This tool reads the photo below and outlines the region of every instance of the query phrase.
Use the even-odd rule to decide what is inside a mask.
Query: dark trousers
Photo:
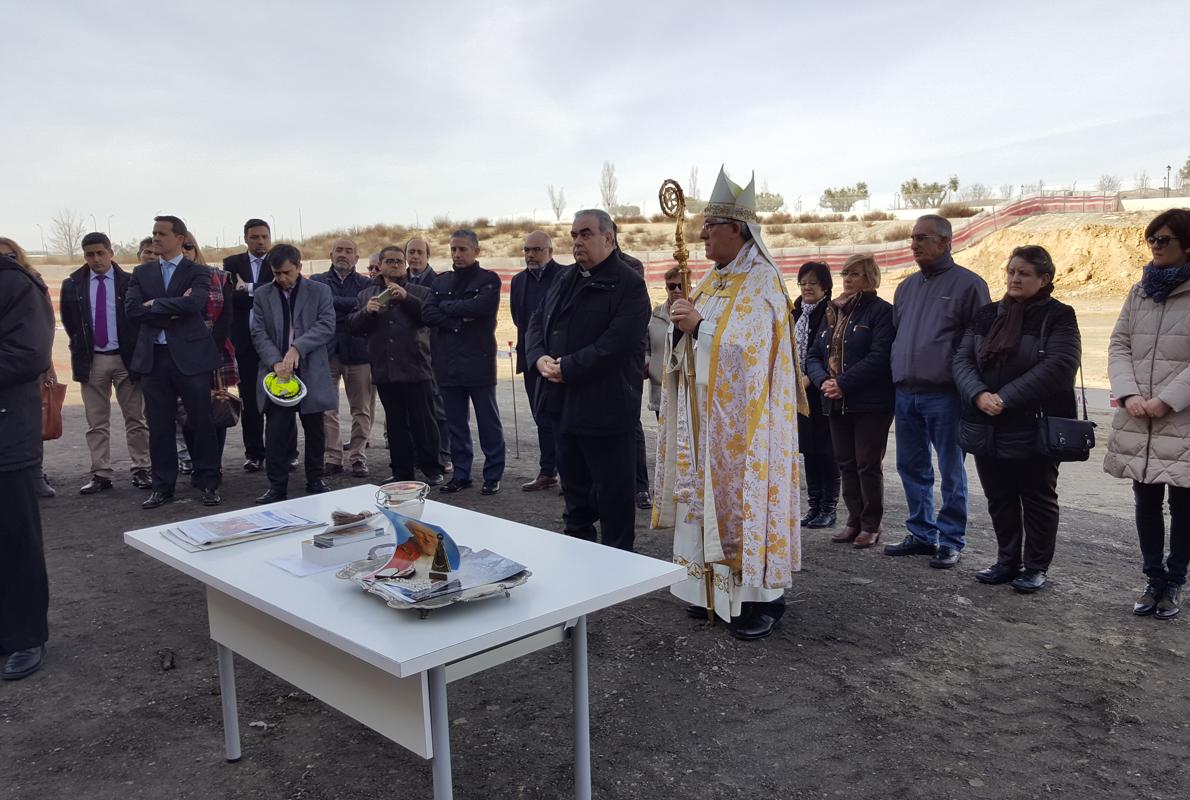
[[[286,407],[270,403],[265,412],[266,419],[265,436],[265,468],[270,487],[283,495],[287,493],[289,474],[288,464],[296,436],[296,420],[300,418],[305,439],[304,462],[307,485],[322,478],[325,443],[324,413],[298,414],[300,406]]]
[[[263,460],[265,456],[264,439],[264,417],[257,404],[257,394],[260,390],[258,372],[259,360],[254,349],[236,350],[236,358],[240,381],[238,389],[242,402],[242,408],[240,422],[246,459]]]
[[[439,464],[444,467],[452,462],[451,456],[450,435],[442,394],[435,377],[431,382],[433,394],[433,416],[437,426],[439,435]]]
[[[174,493],[178,471],[178,460],[176,442],[176,403],[179,398],[186,412],[188,423],[193,430],[193,446],[188,445],[194,469],[193,484],[200,489],[216,489],[219,484],[219,449],[211,414],[211,374],[206,372],[195,375],[184,375],[179,372],[167,346],[155,344],[153,370],[142,377],[142,388],[150,437],[150,454],[153,492]]]
[[[470,406],[474,407],[481,448],[484,454],[483,479],[487,481],[499,481],[503,475],[505,464],[505,443],[494,386],[473,387],[451,386],[441,388],[446,410],[455,480],[470,480],[473,462],[473,452],[470,428]]]
[[[634,472],[634,437],[632,433],[609,436],[593,436],[559,433],[557,437],[558,463],[565,503],[564,520],[566,534],[590,541],[596,541],[595,521],[600,521],[603,544],[632,552],[635,537]]]
[[[845,526],[867,532],[879,532],[884,512],[883,493],[884,488],[882,463],[886,450],[889,431],[893,418],[891,413],[869,412],[832,414],[829,417],[832,447],[841,477],[842,494],[848,518]]]
[[[814,452],[803,454],[805,473],[809,503],[807,510],[821,510],[834,511],[838,502],[840,487],[840,469],[833,453]],[[824,425],[827,420],[823,418]]]
[[[646,449],[646,443],[642,423],[638,417],[634,433],[635,461],[635,492],[648,492],[650,487],[647,464]]]
[[[5,510],[0,516],[0,654],[38,647],[48,640],[48,582],[44,554],[40,514],[35,488],[42,468],[38,465],[19,470],[0,472],[0,506]]]
[[[413,480],[415,464],[428,476],[441,475],[442,469],[439,460],[439,440],[437,423],[433,415],[433,388],[430,380],[419,382],[375,384],[379,398],[384,409],[387,423],[390,464],[394,478],[398,480]]]
[[[554,477],[557,473],[555,433],[552,420],[548,413],[542,412],[538,414],[536,402],[538,387],[542,379],[535,367],[531,366],[523,374],[525,389],[532,415],[537,428],[540,455],[539,460],[539,474]]]
[[[221,466],[226,441],[227,428],[219,427],[214,427],[218,456],[218,460]],[[194,446],[195,431],[187,419],[187,424],[182,426],[182,434],[188,451],[191,451]],[[220,477],[223,471],[220,467]],[[196,482],[192,481],[193,484],[197,486]]]
[[[1047,571],[1053,559],[1059,516],[1059,507],[1056,489],[1059,469],[1058,462],[1042,459],[1002,459],[976,457],[975,462],[998,542],[998,563],[1008,567]]]
[[[1190,556],[1190,488],[1134,482],[1135,514],[1139,543],[1143,560],[1143,571],[1153,582],[1180,585],[1185,584]],[[1163,505],[1167,488],[1170,515],[1168,560],[1165,557],[1165,525]]]

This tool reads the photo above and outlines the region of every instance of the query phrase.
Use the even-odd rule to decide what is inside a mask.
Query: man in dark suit
[[[526,358],[545,380],[539,392],[537,413],[551,415],[556,433],[558,464],[563,484],[565,533],[594,542],[596,519],[601,523],[603,544],[632,551],[634,540],[634,427],[640,416],[645,335],[650,314],[649,298],[643,281],[616,255],[611,218],[601,210],[578,211],[572,226],[574,265],[561,270],[539,310],[533,315],[527,333]]]
[[[482,494],[493,495],[499,491],[505,463],[505,445],[496,397],[496,351],[495,330],[500,298],[500,276],[481,267],[477,260],[479,249],[477,235],[466,229],[453,232],[450,241],[453,272],[435,277],[432,294],[423,310],[423,320],[438,329],[431,358],[445,404],[451,444],[453,479],[439,489],[443,493],[453,493],[470,487],[473,456],[469,423],[469,405],[474,407],[484,461]]]
[[[68,335],[73,379],[81,384],[81,393],[88,426],[86,440],[91,458],[91,478],[80,490],[80,494],[92,494],[112,488],[113,471],[111,467],[110,442],[111,397],[113,388],[124,419],[126,441],[132,468],[132,484],[138,488],[151,488],[148,431],[141,388],[130,369],[136,338],[136,327],[126,318],[125,303],[130,277],[114,260],[110,240],[104,233],[92,232],[83,237],[81,244],[85,265],[71,273],[62,284],[59,309],[62,323]]]
[[[271,488],[255,501],[261,504],[287,499],[289,453],[299,417],[305,436],[305,469],[307,493],[322,493],[330,490],[323,478],[325,439],[324,412],[338,408],[338,395],[331,379],[327,346],[335,336],[336,317],[330,288],[324,284],[303,278],[301,274],[301,254],[293,245],[281,244],[271,249],[267,261],[274,280],[255,291],[250,332],[260,361],[256,380],[261,383],[267,373],[273,372],[283,380],[294,374],[305,384],[307,393],[298,406],[282,406],[269,399],[263,388],[257,395],[258,408],[266,418],[265,445],[265,467]]]
[[[220,478],[219,450],[211,413],[211,374],[222,362],[204,318],[212,279],[208,268],[182,257],[187,229],[181,219],[173,216],[157,216],[153,228],[154,248],[160,260],[135,267],[127,292],[125,310],[128,319],[139,325],[131,369],[141,377],[150,437],[152,493],[141,505],[148,510],[173,501],[178,468],[175,433],[175,421],[179,397],[195,434],[191,455],[194,466],[194,482],[201,492],[203,505],[214,506],[222,502],[217,490]]]
[[[561,267],[553,258],[553,250],[551,238],[542,231],[534,231],[526,238],[523,248],[526,269],[512,277],[510,288],[510,304],[512,319],[517,331],[515,372],[523,373],[525,389],[538,431],[539,449],[539,473],[535,479],[521,485],[522,491],[537,491],[553,488],[558,484],[554,433],[549,415],[538,415],[535,401],[541,376],[537,370],[526,364],[525,353],[526,332],[532,315],[541,305]]]
[[[429,262],[430,254],[429,244],[424,238],[410,238],[405,247],[407,259],[408,283],[432,289],[433,281],[438,275]],[[434,418],[439,430],[439,462],[446,473],[452,472],[450,441],[444,402],[435,376],[432,382]],[[431,354],[438,335],[436,329],[431,329]]]
[[[240,383],[238,389],[242,401],[241,426],[245,452],[244,471],[255,472],[262,468],[265,453],[263,419],[258,409],[257,394],[259,388],[255,380],[258,370],[258,357],[252,342],[249,325],[255,290],[271,281],[273,277],[264,260],[271,247],[271,227],[263,220],[253,218],[244,224],[244,239],[248,250],[223,259],[223,268],[234,277],[233,312],[231,338],[235,351]]]

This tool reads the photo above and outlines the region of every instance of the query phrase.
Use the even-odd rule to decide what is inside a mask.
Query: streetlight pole
[[[1165,197],[1168,198],[1171,186],[1170,182],[1171,172],[1171,165],[1167,165],[1166,169],[1167,173],[1165,181]]]
[[[91,219],[92,223],[92,230],[94,231],[98,229],[96,219],[93,213],[89,215]]]
[[[107,218],[107,232],[109,239],[112,235],[111,230],[111,221],[116,214],[109,214]]]
[[[44,235],[44,231],[42,225],[35,223],[36,227],[38,227],[40,233],[42,254],[48,255]]]

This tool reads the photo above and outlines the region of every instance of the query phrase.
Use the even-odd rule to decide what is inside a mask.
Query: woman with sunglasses
[[[672,267],[664,275],[666,295],[665,300],[655,306],[652,311],[648,327],[649,342],[650,346],[646,367],[647,374],[650,385],[648,407],[659,415],[661,392],[665,366],[665,351],[671,323],[669,308],[675,300],[683,297],[682,286],[679,267]]]
[[[1139,544],[1148,585],[1133,607],[1134,614],[1169,620],[1179,615],[1181,595],[1190,562],[1190,334],[1186,331],[1190,312],[1190,209],[1169,209],[1156,216],[1145,229],[1145,238],[1153,258],[1143,269],[1142,278],[1130,291],[1111,336],[1108,357],[1108,371],[1112,391],[1119,404],[1108,440],[1104,469],[1113,476],[1132,479]],[[1166,548],[1163,505],[1167,492],[1170,515],[1168,558]]]

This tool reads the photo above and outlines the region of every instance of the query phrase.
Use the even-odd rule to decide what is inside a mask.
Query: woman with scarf
[[[842,477],[842,493],[847,513],[846,526],[830,538],[835,543],[851,543],[855,549],[869,548],[879,542],[883,510],[883,460],[894,412],[895,392],[891,374],[890,355],[895,332],[892,305],[877,296],[881,275],[874,257],[861,254],[848,258],[840,274],[843,286],[842,296],[828,304],[823,327],[809,348],[806,373],[821,393],[821,413],[827,416],[833,449]]]
[[[799,452],[803,455],[808,499],[807,510],[801,521],[802,526],[808,528],[829,528],[835,525],[840,483],[840,473],[831,444],[829,425],[822,415],[821,398],[817,391],[806,391],[810,412],[808,416],[797,415]],[[820,332],[831,297],[832,277],[828,265],[822,262],[806,262],[800,267],[798,275],[799,297],[794,301],[793,314],[795,339],[799,364],[804,373],[807,369],[808,348]],[[808,384],[808,375],[803,375],[802,380]]]
[[[1076,417],[1074,382],[1081,358],[1081,340],[1074,309],[1052,298],[1055,268],[1048,252],[1038,245],[1014,248],[1007,266],[1007,289],[1003,298],[976,311],[953,360],[953,373],[963,406],[959,445],[973,455],[998,542],[997,562],[975,574],[978,581],[988,584],[1010,583],[1017,592],[1031,593],[1043,588],[1054,553],[1059,515],[1056,487],[1060,463],[1041,455],[1037,449],[1038,413],[1067,418]]]
[[[1132,609],[1136,615],[1154,615],[1159,619],[1171,619],[1179,615],[1182,589],[1190,560],[1190,335],[1186,329],[1190,313],[1190,209],[1170,209],[1156,216],[1144,230],[1153,259],[1144,267],[1142,280],[1132,287],[1111,336],[1108,357],[1109,382],[1119,405],[1112,424],[1104,467],[1110,475],[1133,480],[1138,538],[1148,585]],[[1167,492],[1170,515],[1168,559],[1165,552],[1165,523],[1162,505]]]

